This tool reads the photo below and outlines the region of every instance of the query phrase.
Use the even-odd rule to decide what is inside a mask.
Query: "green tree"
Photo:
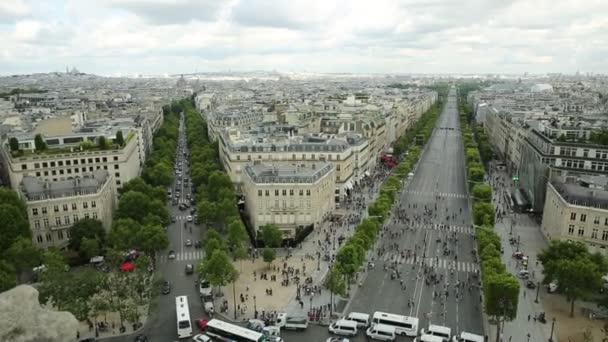
[[[346,284],[344,281],[345,276],[341,273],[339,269],[335,267],[332,267],[329,272],[327,276],[327,288],[333,293],[342,296],[346,296]]]
[[[204,247],[207,255],[212,255],[214,251],[219,250],[226,251],[226,247],[224,241],[218,231],[212,228],[207,231],[206,238],[204,239],[205,243]]]
[[[13,242],[22,237],[31,238],[31,232],[28,221],[24,216],[22,211],[16,206],[9,204],[0,204],[0,251],[3,251],[9,248]]]
[[[469,166],[468,171],[469,179],[474,182],[483,182],[485,173],[481,167],[474,167],[470,165]]]
[[[490,226],[494,226],[495,214],[495,209],[491,203],[483,202],[476,202],[473,206],[473,220],[475,225]]]
[[[264,248],[263,252],[262,253],[263,260],[268,264],[268,268],[270,268],[271,263],[275,260],[276,256],[276,253],[274,249],[270,248]]]
[[[37,134],[36,133],[34,143],[36,152],[37,151],[41,151],[45,150],[47,146],[41,134]]]
[[[361,249],[357,248],[356,244],[351,244],[347,243],[340,249],[336,255],[336,266],[338,271],[346,276],[350,280],[355,274],[358,270],[361,264],[364,257],[361,253]]]
[[[238,219],[233,220],[228,224],[227,229],[227,244],[230,251],[236,250],[240,246],[244,244],[247,238],[247,233],[244,226],[242,222]]]
[[[155,263],[156,259],[156,254],[157,252],[166,248],[169,246],[169,240],[167,235],[165,231],[162,226],[158,225],[152,225],[144,224],[141,228],[136,236],[136,247],[137,247],[148,255],[152,259],[152,263]]]
[[[492,189],[489,185],[485,184],[475,184],[473,187],[473,196],[476,200],[480,200],[486,202],[491,202],[492,194]]]
[[[15,191],[9,188],[4,187],[0,187],[0,203],[3,204],[12,205],[18,208],[23,217],[27,217],[27,212],[25,202],[21,199],[19,197]]]
[[[166,195],[166,188],[161,187],[156,185],[156,187],[146,183],[140,176],[131,180],[126,183],[119,189],[119,193],[122,194],[132,191],[136,191],[145,194],[151,198],[157,200],[161,201],[165,201]]]
[[[516,317],[517,313],[518,301],[520,288],[518,280],[512,275],[508,273],[489,273],[484,275],[483,283],[484,283],[485,307],[487,315],[494,316],[498,323],[499,328],[504,320],[511,321]],[[497,329],[497,342],[500,335],[500,329]]]
[[[170,222],[169,213],[163,202],[154,199],[143,193],[135,191],[132,191],[125,193],[121,196],[118,207],[116,216],[119,218],[130,218],[140,223],[142,223],[145,217],[150,214],[158,216],[164,225],[166,225]]]
[[[31,239],[22,237],[13,242],[9,248],[4,253],[4,259],[9,260],[12,264],[19,275],[20,275],[25,271],[29,270],[36,266],[41,264],[42,258],[42,251],[38,247],[34,245]]]
[[[17,285],[17,275],[15,270],[13,266],[5,260],[0,260],[0,293],[9,290]]]
[[[11,152],[12,151],[17,151],[20,149],[19,146],[19,142],[17,138],[15,137],[11,137],[9,140],[9,144]]]
[[[201,200],[197,205],[199,218],[204,225],[206,225],[211,222],[215,222],[218,218],[218,213],[216,209],[216,203],[205,200]]]
[[[108,146],[106,137],[104,136],[99,136],[97,140],[98,146],[99,148],[103,150],[107,149]]]
[[[209,281],[211,285],[218,287],[224,286],[229,283],[234,281],[238,278],[238,274],[225,251],[221,250],[215,250],[210,256],[202,261],[198,268],[198,271],[201,277]]]
[[[91,258],[100,254],[100,244],[98,240],[94,238],[90,238],[84,237],[81,241],[80,247],[79,252],[80,250],[80,255],[88,260]]]
[[[120,130],[118,130],[115,137],[115,143],[121,147],[123,147],[125,144],[125,142],[122,131]]]
[[[144,176],[148,183],[156,186],[160,186],[167,187],[171,185],[173,181],[173,169],[168,161],[163,161],[155,164],[151,167],[147,168],[145,172],[144,171]]]
[[[73,224],[70,228],[70,238],[68,246],[72,249],[76,251],[81,251],[81,243],[84,238],[87,238],[93,240],[97,240],[98,244],[98,248],[102,248],[105,244],[106,238],[106,231],[101,221],[96,219],[86,218],[78,221]]]
[[[283,234],[276,225],[272,224],[266,224],[260,228],[259,233],[263,242],[266,247],[273,248],[279,247],[281,245],[283,238]]]

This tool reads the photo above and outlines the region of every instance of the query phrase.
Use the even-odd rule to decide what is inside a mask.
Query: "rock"
[[[0,294],[0,341],[11,342],[69,342],[76,341],[76,333],[80,323],[76,319],[70,312],[61,312],[41,307],[38,299],[39,295],[38,291],[34,288],[28,285],[21,285]]]

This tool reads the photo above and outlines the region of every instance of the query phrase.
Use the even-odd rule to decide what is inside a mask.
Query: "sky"
[[[0,75],[58,71],[74,66],[81,71],[101,75],[164,74],[262,70],[288,72],[353,73],[510,73],[582,72],[608,73],[608,0],[298,0],[0,0]]]

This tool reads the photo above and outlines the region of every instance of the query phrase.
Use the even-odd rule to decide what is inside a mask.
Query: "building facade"
[[[591,252],[598,252],[604,255],[608,255],[608,191],[601,188],[586,187],[576,183],[568,183],[550,182],[548,184],[541,228],[542,232],[548,240],[554,239],[574,241],[579,241],[585,243]]]
[[[67,180],[50,181],[37,177],[25,176],[19,189],[19,193],[26,203],[28,218],[33,237],[33,243],[42,248],[56,247],[61,248],[66,247],[69,241],[69,228],[75,223],[82,219],[88,218],[100,220],[106,229],[109,229],[112,223],[112,214],[116,205],[115,184],[112,174],[105,170],[99,170]]]
[[[276,224],[283,233],[284,239],[291,239],[295,238],[297,230],[310,226],[317,226],[334,210],[335,168],[332,164],[325,162],[319,162],[306,165],[299,164],[287,165],[261,164],[257,163],[245,165],[242,189],[244,194],[246,211],[250,219],[251,225],[256,233],[263,226],[267,224]]]

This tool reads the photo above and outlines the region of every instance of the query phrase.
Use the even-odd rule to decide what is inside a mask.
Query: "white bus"
[[[211,319],[207,324],[205,334],[218,339],[218,340],[222,340],[240,342],[267,342],[268,340],[265,335],[249,329],[216,319]]]
[[[394,326],[396,334],[407,336],[414,336],[414,337],[418,335],[418,326],[419,322],[418,318],[387,313],[377,311],[373,314],[372,323],[376,323]]]
[[[189,310],[189,306],[187,296],[176,296],[176,308],[177,326],[177,330],[178,338],[187,338],[192,336],[192,327]]]

